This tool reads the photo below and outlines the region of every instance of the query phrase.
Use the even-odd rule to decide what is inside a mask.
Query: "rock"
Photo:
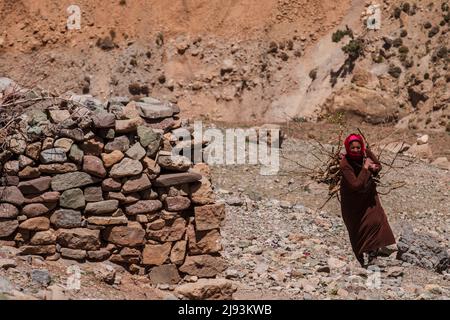
[[[142,253],[142,264],[145,265],[163,265],[168,258],[171,250],[171,243],[166,242],[168,243],[153,245],[146,245]]]
[[[20,247],[20,254],[23,255],[52,255],[56,253],[56,246],[54,245],[46,245],[34,246],[27,245]]]
[[[65,248],[61,248],[61,252],[60,252],[62,257],[77,260],[83,260],[86,258],[87,254],[85,250],[81,250]]]
[[[110,217],[96,216],[92,216],[87,218],[87,220],[88,224],[104,226],[117,225],[125,225],[128,223],[128,219],[124,216],[118,217]]]
[[[206,278],[213,277],[222,272],[226,269],[226,265],[224,260],[220,257],[215,257],[208,255],[200,255],[196,256],[187,256],[183,265],[179,269],[181,272],[197,276],[201,278]]]
[[[200,181],[192,183],[190,187],[190,197],[193,203],[199,205],[211,204],[215,202],[215,196],[210,182],[206,177],[202,177]],[[229,205],[228,201],[227,202]]]
[[[177,241],[182,239],[185,233],[186,229],[186,220],[180,217],[173,220],[166,221],[164,227],[157,230],[153,230],[154,225],[150,226],[147,230],[147,237],[154,240],[162,242],[173,241]]]
[[[191,171],[187,172],[169,174],[165,174],[161,175],[156,179],[155,178],[154,185],[157,187],[169,187],[174,185],[178,185],[188,183],[194,182],[200,180],[202,178],[201,174],[194,172]]]
[[[124,154],[119,150],[115,150],[110,153],[102,153],[101,156],[105,166],[107,168],[111,167],[115,164],[119,162],[124,158]]]
[[[226,200],[226,203],[231,206],[242,206],[243,204],[243,200],[238,197],[231,197]]]
[[[59,301],[68,300],[68,298],[65,294],[64,292],[64,288],[58,285],[52,285],[47,288],[48,292],[47,290],[46,300],[47,300]]]
[[[0,269],[4,269],[6,270],[10,268],[14,268],[18,265],[17,264],[14,259],[4,259],[0,258]]]
[[[88,250],[90,251],[99,250],[101,246],[100,237],[100,231],[83,228],[76,228],[74,229],[59,229],[57,232],[57,243],[66,248],[75,249]]]
[[[23,207],[21,213],[21,214],[25,215],[29,218],[40,216],[45,214],[52,210],[56,207],[56,203],[49,203],[45,204],[39,203],[32,203],[34,204],[29,204]]]
[[[115,115],[111,113],[105,112],[98,112],[100,113],[95,113],[92,117],[93,125],[94,123],[95,128],[99,129],[106,128],[114,128],[115,126]]]
[[[207,254],[214,253],[218,252],[222,250],[221,239],[220,234],[218,230],[202,231],[197,231],[196,233],[193,225],[189,225],[187,233],[189,249],[189,254],[193,255],[202,254]]]
[[[233,300],[233,295],[237,290],[237,285],[233,282],[229,280],[223,279],[201,279],[194,283],[189,283],[178,286],[175,290],[176,294],[184,296],[186,299],[193,300]]]
[[[176,266],[172,264],[168,264],[164,265],[158,266],[152,268],[149,274],[149,277],[152,284],[177,284],[181,279]]]
[[[15,154],[19,155],[24,153],[26,149],[26,142],[22,136],[20,135],[14,135],[7,138],[7,146],[9,150]]]
[[[141,175],[129,178],[125,183],[122,188],[122,192],[126,194],[127,193],[137,192],[140,191],[148,189],[151,187],[151,183],[146,174],[141,174]]]
[[[58,210],[57,210],[51,215],[50,220],[53,225],[58,228],[76,228],[81,226],[81,212],[73,210],[67,209],[60,209]]]
[[[36,142],[26,146],[25,153],[27,156],[36,161],[40,159],[39,158],[41,150],[42,145],[41,142]]]
[[[4,164],[4,171],[9,175],[17,175],[20,169],[19,168],[19,161],[13,160],[15,161],[9,161]]]
[[[53,164],[39,165],[39,170],[41,173],[52,174],[61,174],[65,173],[74,172],[78,170],[77,166],[75,164],[71,163],[65,163],[63,164]]]
[[[116,276],[116,270],[110,265],[104,263],[97,265],[94,270],[94,274],[97,279],[111,285],[114,284]]]
[[[157,162],[162,168],[173,171],[185,172],[185,171],[189,170],[190,167],[192,163],[191,163],[190,159],[184,156],[173,155],[167,156],[161,156],[161,154],[158,158]]]
[[[118,133],[128,133],[135,132],[139,126],[143,124],[144,123],[143,119],[139,117],[140,118],[136,118],[124,120],[116,120],[115,123],[115,131]]]
[[[122,246],[133,247],[138,246],[144,244],[145,240],[145,233],[144,229],[135,227],[125,226],[116,226],[106,230],[104,237],[106,241]]]
[[[170,117],[173,115],[173,111],[171,107],[164,103],[159,102],[161,101],[154,100],[153,103],[147,103],[137,102],[136,105],[137,109],[139,112],[141,117],[148,119],[158,119]]]
[[[78,145],[74,144],[71,148],[69,154],[69,159],[78,164],[81,164],[83,159],[84,153],[80,148]]]
[[[149,174],[155,176],[155,177],[159,175],[161,170],[160,166],[158,165],[156,161],[148,157],[144,157],[144,158],[142,161],[144,166],[144,170]]]
[[[51,186],[54,191],[64,191],[68,189],[71,189],[86,186],[95,183],[95,180],[88,174],[84,172],[74,172],[70,173],[62,174],[54,176],[51,181]]]
[[[92,175],[95,176],[102,178],[106,177],[107,173],[102,161],[100,158],[93,156],[87,155],[83,157],[83,171]]]
[[[430,144],[424,144],[418,145],[417,143],[415,144],[414,144],[408,149],[407,154],[412,155],[421,159],[428,159],[432,158],[432,151],[430,146],[428,145]]]
[[[13,234],[16,230],[18,228],[19,224],[17,220],[0,220],[0,238],[8,237]]]
[[[346,265],[347,264],[343,261],[333,257],[329,257],[331,258],[328,258],[327,263],[328,267],[332,270],[336,270],[344,268]]]
[[[49,285],[51,281],[51,277],[49,272],[47,271],[49,270],[41,270],[35,269],[31,271],[31,280],[36,283],[40,285],[47,286]]]
[[[52,230],[48,230],[46,231],[41,231],[37,232],[31,237],[30,242],[31,245],[51,245],[56,243],[56,235],[54,231]]]
[[[142,165],[139,161],[130,159],[129,158],[125,158],[119,163],[114,165],[111,170],[109,175],[113,178],[120,178],[138,175],[138,174],[142,173],[143,169]]]
[[[111,254],[108,250],[101,249],[99,250],[91,251],[87,251],[87,258],[92,261],[103,261],[109,258]]]
[[[129,139],[125,136],[120,136],[118,137],[117,137],[112,141],[106,144],[104,150],[108,153],[115,151],[113,150],[118,150],[122,152],[122,153],[126,152],[129,148],[130,147],[130,143]]]
[[[18,173],[18,176],[22,179],[32,179],[37,178],[39,177],[41,173],[39,169],[40,168],[31,167],[27,166],[29,167],[26,167]]]
[[[86,141],[81,145],[81,149],[82,149],[85,155],[99,156],[103,153],[104,144],[102,139],[96,136]]]
[[[63,163],[68,160],[67,159],[66,152],[64,149],[60,148],[50,148],[52,149],[47,149],[42,151],[40,155],[40,159],[41,163],[45,164],[54,163]]]
[[[2,179],[2,184],[6,184],[8,186],[18,186],[19,182],[20,182],[20,178],[17,176],[8,176],[8,175],[0,179],[1,181]]]
[[[195,207],[194,212],[195,210],[195,217],[196,227],[198,231],[203,231],[215,229],[219,229],[222,221],[225,217],[225,208],[224,204],[214,204],[212,205],[208,205]]]
[[[442,295],[443,291],[441,287],[439,285],[435,284],[426,284],[424,288],[425,291],[431,293],[431,294]]]
[[[145,148],[147,148],[149,156],[155,155],[158,150],[161,142],[161,133],[157,132],[152,129],[145,126],[139,126],[137,129],[137,134],[139,138],[140,144]]]
[[[131,148],[127,150],[126,155],[130,158],[136,160],[140,160],[146,155],[146,151],[139,142],[136,142]]]
[[[46,192],[42,194],[38,195],[27,195],[25,199],[25,203],[27,204],[34,203],[53,203],[58,202],[58,201],[60,197],[60,193],[59,192],[49,191],[51,192]]]
[[[87,214],[94,214],[92,215],[99,214],[105,214],[113,212],[117,210],[119,205],[119,201],[115,200],[104,200],[106,201],[94,202],[89,203],[86,205],[85,212]]]
[[[28,157],[23,155],[19,155],[18,160],[19,165],[20,169],[22,169],[26,167],[34,165],[34,161]]]
[[[161,209],[162,207],[162,203],[158,200],[141,200],[134,204],[133,204],[126,206],[125,210],[127,215],[147,214],[155,212]]]
[[[9,203],[17,206],[21,206],[24,203],[25,199],[22,193],[19,188],[14,186],[9,186],[11,187],[0,187],[0,203]]]
[[[34,217],[36,218],[31,218],[26,220],[19,225],[19,228],[24,230],[37,231],[44,231],[50,229],[50,221],[48,218],[44,217]]]
[[[170,261],[174,264],[178,266],[183,264],[186,254],[187,241],[183,240],[182,240],[175,242],[172,248],[170,255]]]
[[[426,133],[425,135],[420,136],[422,137],[417,138],[417,145],[421,145],[426,144],[428,143],[429,137]]]
[[[102,187],[86,187],[84,191],[84,197],[86,202],[99,202],[104,200],[103,197]]]
[[[67,120],[70,119],[71,116],[68,110],[61,110],[57,109],[55,110],[49,110],[49,114],[50,118],[53,122],[58,124],[61,123],[62,123]]]
[[[82,190],[78,188],[74,189],[70,189],[63,192],[60,198],[59,202],[61,207],[66,208],[78,210],[84,208],[86,203],[84,195]]]
[[[435,159],[431,164],[441,169],[446,170],[450,170],[450,163],[447,158],[448,157],[439,157]]]
[[[7,203],[0,203],[0,219],[8,219],[15,218],[18,216],[19,212],[18,208],[11,204]]]
[[[73,144],[73,140],[66,138],[62,138],[57,140],[54,142],[54,147],[60,149],[64,150],[65,154],[66,153],[70,151]]]
[[[386,270],[386,272],[388,277],[394,277],[394,278],[403,276],[403,268],[401,267],[391,267]]]
[[[182,211],[188,209],[190,206],[191,201],[186,197],[180,196],[176,196],[174,197],[166,197],[164,201],[166,210],[171,211]]]
[[[73,129],[61,129],[59,132],[60,136],[64,137],[69,138],[77,142],[81,142],[84,141],[84,134],[82,130],[83,129],[77,128]]]
[[[52,178],[47,176],[48,177],[41,177],[33,180],[25,181],[19,183],[18,187],[22,193],[23,194],[35,194],[44,192],[50,188],[50,183],[51,185]]]
[[[102,190],[107,192],[110,191],[120,191],[122,187],[122,184],[118,181],[114,179],[110,178],[103,180],[102,185]]]
[[[42,143],[42,150],[44,150],[52,148],[54,143],[54,138],[48,137],[47,138],[46,137]]]

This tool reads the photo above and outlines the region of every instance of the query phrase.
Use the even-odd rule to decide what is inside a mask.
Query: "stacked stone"
[[[192,164],[189,158],[179,155],[173,156],[171,151],[179,143],[172,133],[186,125],[178,116],[179,108],[175,105],[148,98],[136,102],[121,98],[111,99],[105,107],[92,98],[80,96],[66,103],[41,110],[32,110],[23,115],[21,125],[22,131],[8,137],[6,143],[7,149],[0,154],[3,176],[0,191],[0,243],[20,247],[22,255],[42,255],[51,260],[65,258],[83,261],[99,261],[108,260],[126,267],[132,272],[143,274],[148,272],[155,282],[178,282],[182,274],[202,277],[212,277],[226,268],[220,254],[220,224],[224,217],[224,205],[215,202],[208,166],[203,163]]]

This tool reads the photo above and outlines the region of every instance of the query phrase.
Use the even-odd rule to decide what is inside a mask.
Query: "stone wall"
[[[208,166],[203,163],[192,164],[189,158],[180,155],[172,156],[172,149],[179,143],[173,134],[173,130],[191,129],[186,121],[180,120],[178,106],[149,98],[133,101],[118,97],[103,104],[89,96],[72,96],[66,100],[51,99],[28,106],[15,122],[14,128],[3,141],[0,156],[2,178],[0,190],[0,244],[19,247],[21,254],[45,256],[49,261],[63,258],[84,261],[110,261],[125,266],[130,272],[142,274],[149,273],[154,282],[178,282],[183,273],[200,277],[213,277],[225,269],[225,263],[221,257],[220,224],[224,217],[224,204],[215,203]]]

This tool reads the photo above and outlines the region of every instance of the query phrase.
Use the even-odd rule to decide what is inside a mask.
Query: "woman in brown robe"
[[[346,138],[345,143],[346,153],[342,158],[340,164],[340,170],[342,174],[340,193],[341,199],[341,209],[343,219],[348,231],[352,248],[358,260],[362,266],[366,265],[365,258],[370,262],[376,257],[379,249],[390,245],[395,244],[395,238],[390,227],[385,213],[381,205],[379,197],[372,176],[376,176],[381,169],[381,165],[377,158],[370,150],[365,148],[363,139],[360,135],[352,134]]]

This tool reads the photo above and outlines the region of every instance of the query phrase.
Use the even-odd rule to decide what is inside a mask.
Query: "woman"
[[[344,142],[346,151],[340,162],[340,170],[342,174],[340,193],[341,197],[341,209],[343,219],[348,231],[353,251],[362,266],[370,264],[377,255],[379,249],[390,245],[395,244],[395,239],[380,201],[372,176],[376,176],[381,169],[381,164],[375,156],[370,150],[365,148],[363,139],[360,135],[354,134],[350,134]]]

